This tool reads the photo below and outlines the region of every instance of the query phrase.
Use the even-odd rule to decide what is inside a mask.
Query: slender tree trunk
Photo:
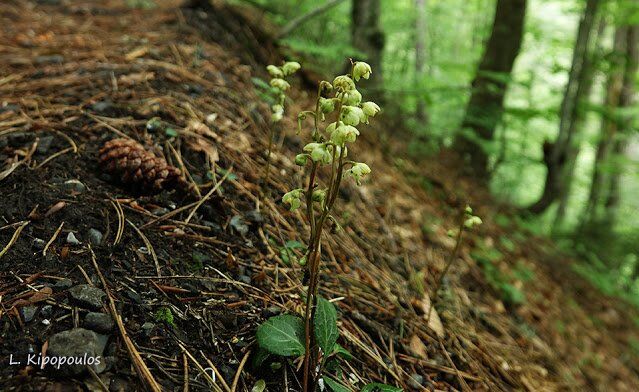
[[[567,166],[569,150],[575,134],[574,119],[580,95],[583,91],[583,84],[579,82],[583,79],[584,69],[595,18],[599,4],[599,0],[587,0],[586,7],[579,24],[571,68],[560,112],[560,122],[558,135],[554,143],[544,142],[544,162],[547,167],[547,174],[542,195],[539,200],[529,207],[528,211],[536,214],[543,213],[564,191],[563,181],[566,177],[565,172]]]
[[[504,96],[507,89],[514,62],[521,47],[527,0],[497,0],[496,10],[491,34],[472,85],[472,93],[466,110],[466,114],[462,124],[462,131],[457,135],[454,146],[456,150],[469,159],[470,168],[473,174],[481,180],[488,180],[489,176],[488,165],[488,155],[484,149],[486,144],[493,140],[495,130],[502,117]]]
[[[370,64],[373,70],[371,77],[366,86],[379,93],[380,93],[383,79],[382,57],[385,41],[383,32],[380,25],[380,0],[353,0],[351,13],[352,23],[351,33],[353,47],[362,53],[365,57],[360,59]],[[380,97],[381,94],[375,94]]]
[[[634,97],[635,93],[635,84],[637,73],[639,66],[639,26],[635,25],[627,28],[626,35],[626,58],[627,62],[623,80],[623,84],[620,97],[619,107],[623,109],[632,107],[635,101]],[[610,186],[607,200],[605,205],[606,209],[606,223],[609,228],[613,228],[616,221],[620,198],[620,180],[623,173],[623,167],[616,166],[611,176]],[[629,114],[618,114],[620,132],[629,133],[634,120],[635,114],[627,115]],[[627,143],[624,137],[618,137],[615,143],[613,154],[618,155],[624,154]]]
[[[573,111],[568,132],[573,136],[572,141],[567,147],[567,160],[563,175],[561,191],[559,195],[559,203],[553,226],[553,231],[555,232],[560,229],[564,222],[575,171],[576,164],[581,148],[581,138],[577,137],[585,125],[587,113],[587,108],[585,108],[589,102],[595,75],[597,59],[601,56],[601,50],[599,43],[605,29],[605,21],[601,17],[596,35],[593,40],[594,49],[587,53],[584,62],[576,94],[576,104]]]
[[[422,87],[425,74],[426,52],[425,50],[426,32],[426,0],[415,0],[416,23],[415,24],[415,68],[416,86]],[[416,117],[419,123],[424,129],[428,129],[428,119],[426,111],[426,102],[427,94],[421,91],[417,94],[416,113]]]
[[[582,230],[601,219],[599,208],[603,203],[602,202],[604,183],[605,178],[602,166],[607,162],[617,129],[617,123],[614,119],[613,113],[619,105],[623,85],[624,65],[624,60],[626,49],[627,27],[617,27],[615,33],[611,65],[611,71],[609,72],[604,102],[605,112],[602,118],[600,139],[597,145],[596,153],[593,168],[592,178],[589,195],[585,210],[582,216]]]

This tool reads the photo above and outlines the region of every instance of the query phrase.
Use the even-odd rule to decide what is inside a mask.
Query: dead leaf
[[[417,357],[423,359],[427,359],[427,349],[425,345],[420,338],[416,335],[412,335],[410,339],[409,346],[412,353]]]
[[[430,311],[430,317],[427,321],[428,327],[434,331],[439,338],[444,338],[445,334],[444,328],[440,318],[434,306]],[[430,304],[430,299],[426,294],[421,301],[422,307],[424,314],[424,318],[425,320],[429,312]]]
[[[155,72],[141,72],[139,73],[132,73],[127,75],[123,75],[118,78],[118,83],[126,86],[130,86],[146,81],[155,79]]]
[[[139,47],[130,52],[125,55],[125,59],[128,61],[131,61],[139,57],[143,56],[149,51],[149,47]]]

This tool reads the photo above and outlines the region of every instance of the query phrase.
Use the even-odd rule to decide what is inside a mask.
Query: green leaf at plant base
[[[251,390],[251,392],[262,392],[265,390],[266,386],[265,380],[261,379],[257,381]]]
[[[403,389],[385,384],[377,383],[371,383],[364,386],[361,390],[361,392],[403,392]]]
[[[302,319],[293,315],[279,315],[269,319],[258,328],[256,336],[259,346],[274,354],[284,356],[299,356],[305,354],[304,337],[304,325]]]
[[[344,358],[348,360],[352,360],[353,359],[353,355],[347,350],[339,344],[335,344],[335,346],[333,350],[333,354]]]
[[[350,389],[349,389],[342,384],[328,377],[324,377],[323,379],[326,385],[334,392],[350,392]]]
[[[314,321],[314,331],[317,342],[325,355],[328,355],[332,353],[339,334],[337,326],[337,313],[334,305],[325,299],[320,297],[318,300]]]

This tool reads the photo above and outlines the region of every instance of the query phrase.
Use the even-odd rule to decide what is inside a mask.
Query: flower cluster
[[[271,116],[271,121],[274,123],[278,122],[283,118],[284,110],[284,105],[286,97],[285,92],[290,88],[290,84],[286,79],[286,77],[292,75],[301,68],[300,64],[297,62],[291,61],[293,62],[285,62],[282,66],[268,65],[267,70],[272,78],[269,83],[272,89],[277,101],[271,108],[272,113]]]
[[[370,167],[365,163],[346,160],[348,152],[348,145],[354,143],[361,132],[357,127],[369,123],[370,118],[375,117],[381,109],[376,103],[369,101],[363,102],[362,94],[357,90],[356,82],[362,79],[368,79],[372,72],[371,67],[363,62],[356,62],[352,65],[351,74],[337,76],[332,83],[325,81],[320,82],[315,111],[305,111],[300,113],[298,117],[299,127],[302,131],[304,120],[310,117],[315,121],[310,137],[310,141],[303,147],[303,152],[295,156],[295,163],[300,166],[306,166],[310,162],[316,171],[318,166],[331,165],[331,182],[326,189],[319,191],[313,188],[311,200],[322,204],[334,194],[337,190],[342,177],[352,177],[359,186],[363,178],[371,172]],[[306,191],[299,188],[286,194],[282,200],[293,210],[299,207]],[[286,81],[279,77],[286,73],[278,68],[268,70],[276,79],[275,85],[285,86]],[[332,117],[333,121],[327,119]]]

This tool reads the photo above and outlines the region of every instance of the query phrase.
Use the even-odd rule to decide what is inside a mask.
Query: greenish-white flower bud
[[[333,87],[340,90],[344,92],[354,90],[355,88],[355,84],[351,78],[349,76],[345,75],[341,75],[336,77],[333,82]]]
[[[293,211],[297,209],[301,206],[301,200],[303,192],[303,190],[299,188],[286,193],[282,198],[282,202],[286,204],[289,204],[290,208],[289,206],[290,211]]]
[[[273,77],[276,78],[281,78],[285,75],[284,74],[281,68],[274,65],[268,65],[267,68],[268,73]]]
[[[330,124],[326,127],[326,130],[327,134],[331,135],[335,130],[338,125],[336,122],[334,122]],[[344,123],[340,122],[339,125],[341,125]]]
[[[355,106],[360,104],[358,103],[360,103],[362,99],[362,95],[356,90],[352,90],[343,94],[342,102],[347,105]]]
[[[465,209],[465,214],[470,215],[472,215],[473,211],[471,207],[467,205]]]
[[[380,107],[375,103],[370,101],[366,102],[362,105],[362,109],[364,113],[368,116],[373,117],[380,111]]]
[[[356,138],[360,133],[356,128],[350,125],[342,124],[333,131],[331,135],[331,141],[338,146],[344,146],[348,142],[355,142]]]
[[[314,202],[318,202],[322,203],[325,199],[327,194],[327,190],[326,189],[320,190],[321,189],[317,189],[313,191],[312,195],[312,199]]]
[[[359,162],[360,163],[356,163],[345,173],[349,176],[352,176],[355,180],[357,184],[357,185],[361,185],[361,181],[363,177],[369,174],[370,174],[371,170],[369,166],[367,164]]]
[[[356,62],[354,65],[353,72],[353,76],[355,80],[355,81],[359,81],[360,78],[369,79],[370,76],[372,72],[370,65],[364,62]]]
[[[282,70],[285,75],[290,75],[294,73],[299,70],[301,66],[298,62],[292,61],[291,62],[287,62],[282,66]]]
[[[357,126],[363,118],[364,114],[361,108],[354,106],[344,106],[341,113],[340,120],[347,125]]]
[[[319,95],[324,97],[331,93],[333,90],[333,86],[327,81],[321,81],[319,85]]]
[[[307,162],[309,157],[308,154],[297,154],[295,158],[295,164],[299,166],[305,166]]]
[[[476,216],[471,216],[465,220],[464,225],[466,228],[470,229],[474,227],[475,226],[481,225],[483,223],[481,219],[482,218],[480,218]]]
[[[335,109],[335,103],[334,99],[328,98],[324,98],[320,97],[319,100],[320,110],[321,108],[322,113],[329,113],[334,111]]]
[[[329,151],[327,151],[326,145],[322,143],[314,143],[314,142],[306,145],[302,150],[309,152],[311,159],[315,162],[319,162],[323,164],[327,164],[332,161],[332,157]]]
[[[289,87],[290,89],[290,85],[286,80],[279,78],[275,78],[270,81],[270,85],[275,88],[278,88],[279,90],[286,91]]]
[[[283,116],[283,112],[273,112],[271,115],[271,122],[276,123],[282,120]]]

